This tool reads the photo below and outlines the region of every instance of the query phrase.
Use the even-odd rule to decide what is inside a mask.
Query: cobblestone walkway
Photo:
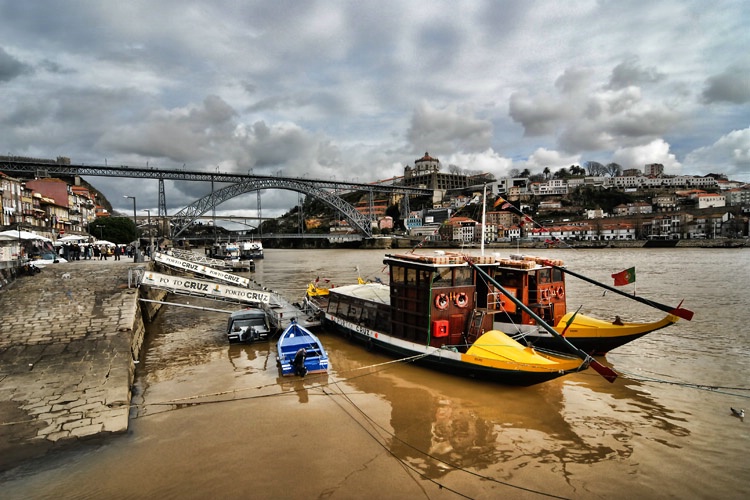
[[[127,430],[130,394],[131,346],[137,303],[136,289],[128,289],[128,269],[145,265],[135,264],[129,258],[118,261],[110,259],[105,261],[91,260],[49,265],[38,274],[20,278],[0,294],[0,452],[0,468],[13,458],[12,448],[37,441],[50,442],[94,435],[104,432],[123,432]]]

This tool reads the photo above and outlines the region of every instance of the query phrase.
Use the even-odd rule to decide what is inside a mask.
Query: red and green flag
[[[578,313],[581,309],[583,305],[581,305],[566,322],[566,325],[561,333],[561,336],[564,336],[568,329],[574,321],[575,318]]]
[[[493,205],[494,209],[499,207],[502,210],[510,211],[512,213],[520,217],[524,217],[525,215],[521,210],[511,203],[502,197],[498,196]]]
[[[635,266],[617,273],[610,275],[614,280],[614,286],[622,286],[636,282]]]

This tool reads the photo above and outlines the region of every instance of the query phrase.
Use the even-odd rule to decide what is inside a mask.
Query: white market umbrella
[[[116,246],[116,244],[106,240],[98,240],[93,243],[95,245]]]
[[[88,241],[89,237],[88,236],[74,235],[69,235],[57,239],[58,242],[75,242]]]
[[[27,231],[8,230],[0,232],[0,237],[5,240],[39,240],[43,241],[52,242],[53,241],[49,238],[42,236]]]

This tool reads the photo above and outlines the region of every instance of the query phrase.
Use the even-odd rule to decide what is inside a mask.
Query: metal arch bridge
[[[363,191],[369,192],[371,204],[374,192],[403,194],[407,205],[409,195],[432,195],[433,191],[429,189],[381,184],[344,182],[334,180],[306,179],[278,176],[263,176],[227,173],[217,172],[191,171],[184,169],[163,169],[125,166],[93,165],[62,163],[50,160],[37,160],[24,157],[2,156],[0,160],[0,171],[12,173],[31,173],[38,177],[61,176],[90,176],[159,179],[159,190],[158,217],[167,217],[164,180],[197,181],[227,183],[232,184],[198,200],[169,218],[182,217],[185,224],[174,230],[173,236],[177,235],[198,217],[217,205],[233,197],[252,191],[258,191],[264,189],[287,189],[314,196],[343,214],[352,227],[367,237],[372,237],[372,232],[369,218],[359,212],[350,204],[334,193],[340,192]],[[404,210],[408,212],[408,204]]]
[[[230,185],[212,192],[171,216],[174,225],[173,230],[173,237],[177,236],[188,227],[200,216],[216,206],[230,199],[245,193],[265,189],[282,189],[295,191],[314,196],[341,213],[351,226],[366,237],[372,237],[372,230],[369,217],[356,210],[353,206],[334,194],[321,188],[310,182],[289,178],[276,178],[265,177],[248,180]]]

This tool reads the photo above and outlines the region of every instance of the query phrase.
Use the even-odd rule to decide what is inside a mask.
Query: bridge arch
[[[338,196],[320,188],[311,183],[287,178],[279,178],[256,178],[230,185],[215,191],[194,202],[170,217],[176,224],[173,228],[172,237],[176,237],[188,227],[200,216],[204,214],[214,207],[230,199],[243,194],[264,189],[281,189],[294,191],[313,196],[341,213],[350,226],[367,237],[372,237],[372,230],[370,218],[360,213],[351,205]]]

